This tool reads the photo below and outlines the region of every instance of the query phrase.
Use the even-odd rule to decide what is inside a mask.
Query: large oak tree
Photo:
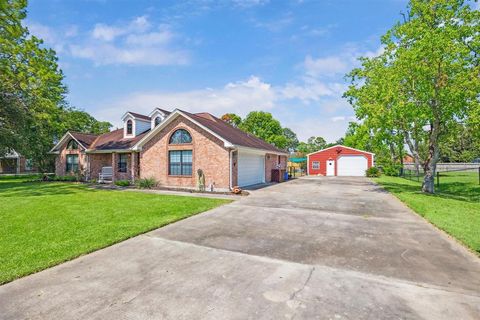
[[[27,28],[22,25],[22,21],[26,16],[27,0],[0,0],[0,157],[13,149],[25,156],[32,159],[41,170],[45,170],[50,160],[48,153],[55,139],[60,137],[69,129],[99,133],[109,130],[110,124],[105,122],[99,122],[84,112],[68,106],[65,97],[67,90],[63,82],[64,76],[58,65],[56,53],[43,45],[43,41],[30,34]]]
[[[354,108],[358,118],[363,120],[364,124],[383,132],[400,136],[408,146],[417,163],[422,165],[425,173],[422,188],[424,192],[433,193],[436,165],[440,157],[440,146],[443,139],[458,128],[456,124],[461,121],[478,122],[478,110],[480,87],[480,69],[479,65],[480,43],[480,12],[470,8],[471,2],[460,0],[411,0],[403,21],[398,23],[382,37],[384,52],[378,57],[361,59],[362,66],[352,71],[349,75],[352,81],[351,85],[345,94]]]

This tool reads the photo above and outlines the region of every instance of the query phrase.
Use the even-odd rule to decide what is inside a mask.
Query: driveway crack
[[[306,280],[300,289],[297,290],[292,293],[289,300],[293,300],[300,292],[302,292],[307,285],[311,279],[314,271],[315,271],[315,267],[312,267],[310,270],[309,274]]]

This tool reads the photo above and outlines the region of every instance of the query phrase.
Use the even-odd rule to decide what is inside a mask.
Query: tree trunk
[[[438,144],[439,130],[439,122],[436,118],[433,124],[431,124],[428,153],[427,159],[424,163],[424,180],[422,186],[422,192],[433,194],[435,191],[435,183],[436,167],[439,157],[439,148]]]
[[[415,170],[416,170],[417,175],[419,175],[420,163],[420,157],[418,147],[418,141],[412,142],[410,135],[408,131],[404,131],[404,139],[410,150],[410,152],[414,159]]]
[[[422,192],[433,194],[435,191],[435,181],[436,167],[436,163],[435,165],[430,161],[429,163],[425,163],[424,168],[425,176],[424,174],[424,179],[422,185]]]

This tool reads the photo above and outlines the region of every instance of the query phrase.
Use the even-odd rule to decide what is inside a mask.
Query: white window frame
[[[312,161],[312,169],[315,170],[319,170],[320,168],[320,162],[318,161]]]

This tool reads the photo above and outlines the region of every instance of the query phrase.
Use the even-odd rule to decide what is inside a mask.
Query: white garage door
[[[365,176],[365,171],[368,167],[367,163],[367,159],[363,156],[342,156],[337,159],[337,176]]]
[[[264,162],[265,158],[264,155],[251,154],[247,153],[239,153],[238,160],[238,185],[241,187],[252,185],[264,182]]]

